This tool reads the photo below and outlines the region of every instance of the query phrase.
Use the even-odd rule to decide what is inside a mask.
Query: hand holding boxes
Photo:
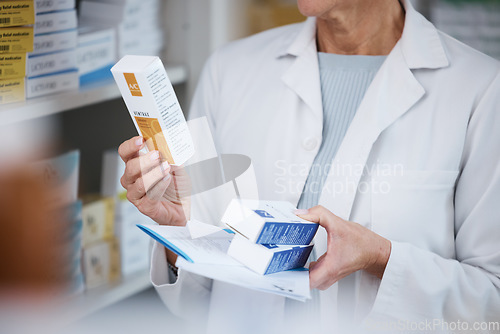
[[[224,223],[237,233],[228,250],[228,254],[252,270],[260,274],[269,274],[281,271],[303,267],[306,263],[313,248],[312,242],[319,225],[315,223],[304,220],[293,214],[294,207],[291,203],[280,201],[265,201],[234,199],[229,205],[222,219]]]

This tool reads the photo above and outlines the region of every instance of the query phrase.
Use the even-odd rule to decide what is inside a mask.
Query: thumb
[[[333,215],[331,212],[322,206],[319,205],[309,209],[303,210],[305,209],[294,210],[294,214],[305,220],[318,223],[325,228],[327,228],[331,220],[331,215]]]

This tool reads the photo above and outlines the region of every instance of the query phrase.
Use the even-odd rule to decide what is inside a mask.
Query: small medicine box
[[[138,132],[145,140],[149,150],[159,150],[162,161],[166,161],[172,165],[178,166],[184,164],[194,153],[194,146],[185,118],[165,69],[160,59],[154,56],[137,56],[127,55],[112,67],[111,71]]]
[[[233,239],[228,250],[229,255],[247,267],[259,274],[264,275],[292,269],[300,268],[304,266],[313,248],[313,245],[265,245],[252,243],[241,235],[236,234]]]
[[[247,238],[251,242],[259,244],[292,245],[309,245],[312,241],[318,228],[318,224],[302,219],[294,214],[295,207],[291,203],[284,201],[265,201],[241,199],[233,199],[226,210],[221,220],[225,224],[233,230]]]

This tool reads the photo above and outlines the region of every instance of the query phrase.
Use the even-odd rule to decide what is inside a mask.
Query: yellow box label
[[[118,280],[121,276],[120,245],[117,239],[113,238],[108,241],[110,249],[110,257],[109,278],[109,282],[114,282]]]
[[[22,53],[29,52],[33,51],[33,27],[16,27],[12,28],[2,28],[0,31],[0,53]]]
[[[25,82],[24,78],[18,78],[12,79],[0,80],[0,104],[3,104],[24,101],[25,99]]]
[[[26,68],[26,53],[21,53],[19,54],[0,54],[0,79],[21,78],[25,76]]]
[[[150,151],[154,150],[158,150],[160,152],[162,161],[166,161],[170,164],[174,164],[173,158],[169,149],[161,127],[158,119],[154,118],[139,117],[135,117],[137,123],[143,137],[144,137],[147,146]]]
[[[84,205],[82,209],[83,234],[82,238],[84,246],[100,240],[111,238],[114,234],[114,218],[115,202],[113,197],[107,197],[106,198],[98,199]]]
[[[104,234],[104,238],[109,238],[113,236],[114,234],[114,230],[115,208],[115,202],[114,198],[110,197],[106,197],[108,198],[103,198],[102,201],[105,207],[105,219]]]
[[[135,76],[134,73],[123,73],[126,80],[127,84],[132,96],[136,96],[138,97],[142,96],[142,93],[138,84]]]
[[[5,27],[26,25],[30,25],[35,23],[35,18],[34,1],[18,0],[12,1],[0,1],[0,27]]]

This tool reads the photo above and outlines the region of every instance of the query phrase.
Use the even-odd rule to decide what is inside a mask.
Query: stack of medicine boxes
[[[25,86],[26,64],[27,52],[33,51],[33,25],[35,22],[35,13],[33,0],[29,1],[0,1],[0,104],[16,102],[25,100]]]
[[[120,277],[120,255],[118,242],[114,235],[114,215],[115,205],[114,198],[110,197],[102,197],[98,195],[89,194],[83,197],[82,219],[83,223],[83,236],[82,240],[83,248],[83,266],[86,288],[91,289],[104,284],[116,282]]]
[[[103,158],[101,188],[101,196],[114,198],[115,202],[115,211],[114,232],[119,244],[121,261],[120,265],[121,269],[121,275],[125,277],[147,269],[150,261],[149,253],[150,238],[139,229],[137,228],[136,224],[155,224],[150,218],[144,215],[131,203],[127,200],[126,193],[126,189],[120,184],[120,179],[125,170],[125,164],[119,155],[117,149],[113,149],[103,152]]]
[[[293,214],[294,207],[290,202],[276,201],[264,201],[235,199],[231,201],[223,216],[222,221],[233,230],[236,234],[228,250],[228,254],[252,270],[262,275],[274,273],[281,271],[303,267],[307,260],[313,248],[312,241],[318,228],[318,224],[304,220]]]
[[[84,0],[80,3],[79,12],[79,19],[82,25],[91,25],[95,27],[106,27],[113,26],[116,31],[116,42],[118,59],[128,54],[137,55],[142,55],[159,56],[164,46],[164,37],[161,18],[162,10],[162,0]]]
[[[52,1],[30,0],[8,0],[1,1],[0,22],[1,35],[0,44],[0,81],[0,103],[18,102],[28,98],[36,97],[66,90],[78,88],[75,46],[76,48],[76,29],[77,23],[75,7],[75,0],[58,0]]]
[[[34,35],[34,47],[33,52],[28,55],[27,64],[26,98],[32,98],[64,91],[78,89],[78,73],[76,59],[77,31],[77,16],[75,6],[75,0],[62,0],[50,1],[35,0],[37,13],[35,16]]]

